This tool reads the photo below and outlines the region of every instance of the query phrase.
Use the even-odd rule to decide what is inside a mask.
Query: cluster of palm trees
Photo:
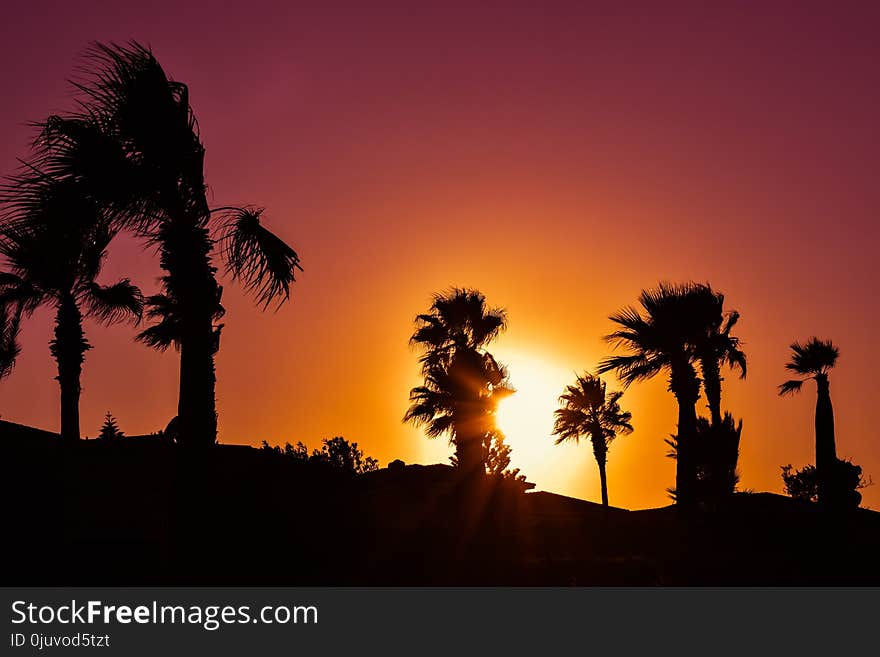
[[[626,307],[609,317],[618,329],[604,337],[612,346],[625,352],[605,358],[599,364],[598,373],[614,372],[625,387],[661,374],[665,374],[678,406],[677,432],[671,442],[676,463],[676,484],[673,492],[678,503],[689,504],[708,497],[721,496],[732,491],[735,486],[741,423],[735,423],[731,414],[721,414],[722,367],[726,365],[745,377],[747,364],[738,339],[730,333],[739,319],[738,311],[724,311],[724,296],[707,284],[691,283],[677,284],[661,283],[657,288],[643,291],[639,298],[640,308]],[[696,406],[702,386],[711,418],[698,420]]]
[[[722,410],[722,371],[726,366],[745,378],[748,364],[739,339],[732,333],[740,314],[724,308],[724,295],[701,283],[663,284],[641,293],[638,307],[627,306],[609,317],[617,328],[604,339],[620,352],[600,360],[596,374],[584,373],[562,391],[553,429],[557,444],[589,438],[599,471],[602,503],[608,505],[606,467],[609,445],[616,436],[632,433],[631,414],[620,407],[622,391],[610,392],[599,375],[613,371],[624,387],[664,374],[678,405],[678,430],[669,441],[676,464],[676,481],[671,493],[681,506],[715,502],[733,493],[738,481],[737,468],[742,422]],[[456,451],[455,463],[471,472],[484,472],[492,443],[504,439],[494,422],[498,401],[513,392],[505,368],[486,349],[506,326],[506,312],[488,306],[484,296],[476,290],[456,288],[435,296],[429,313],[418,315],[411,343],[420,348],[424,385],[412,389],[405,421],[425,427],[429,438],[447,434]],[[837,463],[827,373],[837,360],[837,347],[813,337],[806,345],[792,344],[794,356],[788,368],[817,382],[819,394],[816,417],[817,470],[819,474],[820,502],[836,495],[832,474]],[[781,395],[801,389],[802,379],[780,385]],[[702,392],[706,400],[708,417],[699,417],[696,406]]]
[[[55,327],[49,350],[57,363],[63,440],[78,440],[81,369],[90,344],[82,327],[85,316],[106,323],[150,321],[136,339],[161,351],[173,346],[180,352],[180,380],[176,437],[181,444],[199,448],[217,442],[214,358],[219,349],[224,312],[213,254],[218,250],[232,279],[239,279],[263,307],[287,301],[300,263],[298,253],[262,225],[262,208],[209,205],[203,168],[205,153],[186,85],[168,76],[149,48],[133,42],[126,46],[95,44],[87,53],[84,77],[74,83],[79,96],[76,110],[39,121],[32,152],[0,191],[0,379],[10,374],[21,349],[18,340],[22,320],[42,306],[55,310]],[[675,500],[685,505],[732,493],[737,483],[737,464],[742,423],[722,409],[722,370],[726,367],[746,376],[746,358],[733,332],[740,313],[724,309],[724,296],[703,283],[663,284],[641,293],[638,307],[629,306],[611,315],[615,330],[604,338],[618,353],[600,361],[595,375],[586,372],[563,391],[553,427],[558,442],[589,437],[599,469],[603,504],[609,503],[605,472],[609,443],[618,435],[632,432],[631,415],[620,408],[621,392],[609,392],[599,375],[613,371],[624,387],[663,374],[678,405],[677,431],[669,442],[676,462]],[[477,290],[455,289],[435,296],[428,313],[418,315],[411,344],[419,349],[424,384],[413,389],[404,420],[424,427],[430,437],[448,434],[455,447],[455,464],[467,473],[483,473],[493,454],[506,453],[494,416],[500,400],[512,393],[506,370],[486,348],[506,327],[506,312],[489,306]],[[780,395],[798,391],[807,377],[817,382],[816,463],[820,500],[835,500],[834,470],[837,463],[828,376],[839,355],[834,344],[813,338],[805,344],[795,343],[789,369],[804,377],[780,385]],[[97,282],[112,239],[126,231],[156,249],[163,272],[161,293],[146,298],[127,277],[109,286]],[[706,399],[709,417],[698,417],[696,407],[701,391]]]
[[[66,441],[80,438],[78,411],[81,367],[89,344],[82,329],[84,315],[106,323],[147,318],[151,323],[136,336],[139,341],[163,351],[172,345],[180,351],[180,381],[176,436],[180,443],[195,447],[215,444],[217,429],[214,359],[219,347],[223,309],[213,252],[219,251],[232,278],[240,280],[262,306],[286,301],[301,261],[295,251],[262,225],[262,208],[208,205],[204,175],[205,152],[186,85],[168,76],[149,48],[134,42],[125,46],[96,44],[85,54],[85,75],[73,84],[79,94],[76,111],[39,121],[32,154],[0,190],[0,253],[4,261],[0,277],[0,377],[8,375],[20,350],[17,340],[22,320],[42,305],[55,310],[55,333],[50,349],[57,363],[61,400],[61,435]],[[146,298],[127,278],[107,287],[96,283],[111,240],[125,230],[156,249],[163,272],[161,293]]]

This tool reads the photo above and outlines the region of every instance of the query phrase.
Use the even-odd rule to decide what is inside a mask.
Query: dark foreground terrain
[[[493,479],[475,487],[462,484],[449,466],[409,466],[353,477],[248,447],[219,446],[197,460],[171,444],[155,439],[125,439],[115,442],[85,441],[67,448],[48,435],[0,434],[3,485],[2,522],[7,553],[2,571],[4,585],[142,585],[147,584],[378,585],[880,585],[880,513],[860,509],[845,514],[827,514],[814,506],[769,493],[738,494],[722,508],[685,514],[671,507],[640,511],[604,510],[596,504],[547,493],[525,493]]]

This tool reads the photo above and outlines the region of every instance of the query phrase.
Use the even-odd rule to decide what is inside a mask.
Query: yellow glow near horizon
[[[552,435],[554,412],[565,386],[575,380],[574,372],[542,358],[520,352],[498,355],[508,368],[511,384],[516,390],[515,394],[502,401],[497,412],[497,425],[504,434],[507,444],[512,448],[511,467],[518,467],[532,481],[537,483],[539,489],[546,489],[551,481],[554,487],[561,485],[560,472],[571,472],[571,468],[562,467],[573,458],[572,446],[555,446]]]

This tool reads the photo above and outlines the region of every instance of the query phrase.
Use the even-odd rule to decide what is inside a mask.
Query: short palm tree
[[[789,380],[779,386],[779,395],[793,394],[800,391],[804,382],[810,379],[815,380],[817,385],[817,400],[815,416],[816,464],[819,502],[829,502],[832,473],[837,462],[833,410],[830,394],[829,373],[836,363],[839,356],[839,349],[829,340],[820,340],[815,336],[803,344],[796,342],[791,345],[792,355],[791,360],[786,364],[786,368],[803,378]]]
[[[619,402],[623,392],[606,393],[606,383],[599,378],[588,374],[577,377],[575,384],[567,386],[559,401],[561,405],[555,412],[555,420],[553,434],[557,436],[556,444],[571,440],[579,443],[580,437],[589,437],[598,467],[600,477],[602,505],[609,506],[606,473],[607,454],[610,443],[618,435],[632,433],[631,414],[620,409]]]
[[[448,434],[456,450],[456,464],[467,473],[485,471],[485,444],[495,432],[495,413],[499,400],[510,393],[506,371],[485,348],[505,327],[506,316],[503,310],[487,307],[485,297],[476,290],[454,289],[447,293],[435,295],[430,312],[416,316],[416,328],[410,343],[422,349],[421,364],[425,384],[412,389],[410,393],[411,404],[403,419],[425,428],[429,438]]]
[[[79,408],[81,371],[85,352],[91,348],[84,334],[82,317],[89,316],[105,324],[140,319],[143,305],[142,293],[127,278],[106,287],[96,282],[109,243],[113,235],[105,218],[92,201],[79,194],[75,184],[42,178],[16,189],[15,201],[0,233],[0,253],[5,259],[6,270],[0,274],[0,306],[11,320],[13,339],[21,316],[29,315],[42,305],[55,309],[55,329],[50,351],[57,363],[60,391],[62,439],[72,441],[80,438]],[[18,352],[14,339],[10,353],[13,361]]]
[[[676,438],[678,450],[676,461],[676,502],[683,504],[692,502],[696,481],[696,466],[689,448],[695,437],[697,420],[696,403],[699,397],[700,383],[694,365],[695,345],[706,330],[704,291],[706,286],[694,283],[674,284],[663,282],[655,289],[642,291],[639,298],[641,310],[628,306],[609,317],[620,328],[603,338],[616,348],[625,349],[628,353],[606,357],[599,363],[598,374],[614,371],[624,387],[666,372],[670,389],[678,403],[678,428]]]
[[[53,116],[43,123],[33,164],[55,177],[78,181],[112,218],[116,228],[133,230],[158,249],[164,293],[148,300],[150,316],[159,319],[158,328],[148,329],[142,340],[160,348],[173,344],[180,349],[180,379],[178,409],[179,440],[190,446],[204,446],[216,443],[215,373],[214,360],[219,344],[219,327],[215,321],[223,312],[212,252],[218,242],[229,273],[254,294],[261,305],[286,301],[300,261],[295,251],[262,225],[262,209],[250,207],[209,207],[203,170],[205,153],[186,84],[170,79],[149,48],[134,42],[127,46],[97,44],[88,52],[86,76],[74,85],[81,94],[79,110],[64,116]]]

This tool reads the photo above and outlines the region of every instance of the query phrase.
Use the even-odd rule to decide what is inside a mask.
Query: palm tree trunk
[[[482,439],[469,437],[463,433],[459,433],[456,438],[455,446],[456,448],[456,459],[459,468],[465,476],[476,476],[484,473],[485,469]]]
[[[829,381],[827,375],[821,374],[816,376],[817,388],[817,400],[815,416],[817,481],[818,487],[818,498],[820,503],[830,503],[834,492],[832,479],[835,465],[837,460],[835,440],[833,410],[830,395]]]
[[[60,392],[61,440],[73,442],[80,439],[79,403],[81,391],[81,371],[85,353],[90,347],[83,333],[81,313],[72,294],[66,293],[59,301],[56,312],[54,338],[50,344],[50,350],[57,363]]]
[[[707,356],[700,361],[704,390],[710,415],[711,423],[713,427],[718,427],[722,424],[721,403],[721,385],[722,379],[720,375],[720,368],[718,362],[712,356]]]
[[[602,505],[608,508],[609,504],[607,487],[606,468],[606,464],[605,459],[598,461],[599,474],[600,478],[601,493]]]
[[[212,331],[189,330],[182,338],[181,343],[179,398],[178,402],[179,434],[181,443],[195,447],[211,445],[215,443],[217,422],[215,400],[215,387],[216,381],[213,354],[211,347]]]
[[[677,447],[676,466],[676,503],[685,506],[693,504],[697,479],[696,464],[693,453],[693,445],[696,433],[696,403],[699,397],[699,380],[689,362],[674,364],[670,385],[670,389],[676,397],[678,405]]]
[[[178,303],[181,325],[180,348],[180,381],[178,407],[179,439],[182,444],[193,447],[203,447],[216,443],[217,421],[215,398],[215,378],[214,356],[219,346],[213,318],[221,312],[220,293],[210,255],[212,244],[207,230],[196,222],[183,220],[179,225],[169,226],[163,237],[162,266],[168,273],[165,282],[167,294]]]

